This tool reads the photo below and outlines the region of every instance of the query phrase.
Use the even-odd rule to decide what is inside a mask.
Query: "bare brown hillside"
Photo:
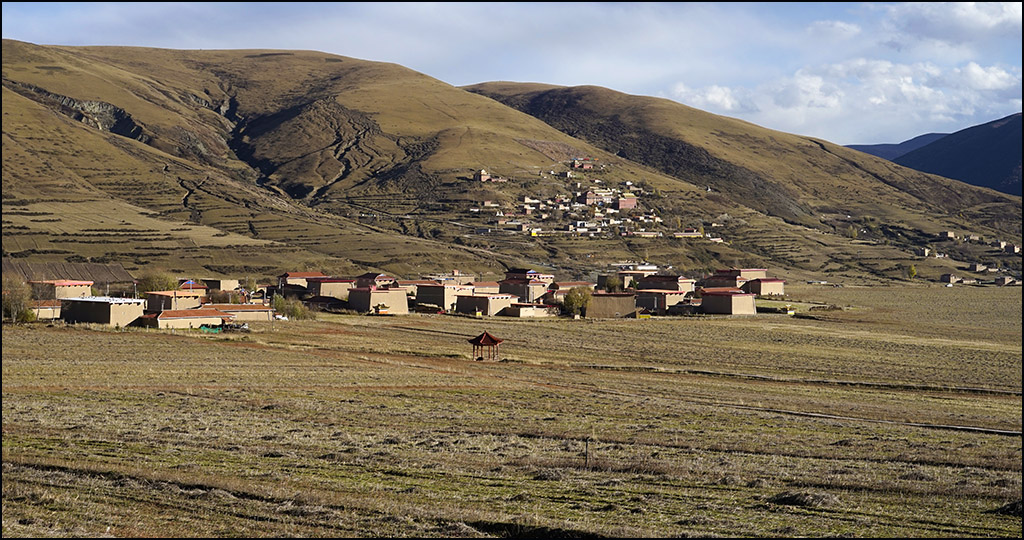
[[[693,271],[727,265],[767,265],[793,277],[838,273],[854,278],[888,279],[899,275],[912,246],[940,230],[954,229],[1013,240],[1020,240],[1020,198],[964,187],[821,141],[771,131],[662,100],[625,95],[598,88],[563,89],[546,85],[484,85],[465,91],[404,67],[308,51],[198,51],[108,47],[51,47],[4,40],[3,65],[4,254],[25,260],[120,263],[129,269],[157,265],[180,270],[271,275],[298,267],[345,273],[378,268],[404,277],[457,267],[479,273],[499,273],[511,265],[547,265],[566,275],[582,275],[621,259],[647,259]],[[594,190],[637,194],[637,207],[619,216],[600,207],[576,205],[579,195]],[[726,239],[722,244],[672,239],[673,231],[706,225]],[[574,224],[600,221],[596,238],[571,234]],[[584,158],[599,167],[573,176],[572,158]],[[937,260],[928,271],[938,275],[953,264]],[[663,235],[650,241],[631,235],[638,230]],[[481,169],[501,183],[473,180]],[[849,228],[865,231],[858,240],[844,235]]]

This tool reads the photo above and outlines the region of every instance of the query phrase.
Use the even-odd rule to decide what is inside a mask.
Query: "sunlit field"
[[[3,326],[3,536],[350,536],[515,537],[692,536],[1021,537],[1021,287],[838,288],[797,285],[787,291],[798,315],[768,314],[746,317],[672,317],[631,320],[524,320],[428,315],[385,317],[321,314],[317,320],[251,324],[252,333],[213,334],[38,324]],[[468,339],[486,331],[502,339],[499,362],[475,362]]]

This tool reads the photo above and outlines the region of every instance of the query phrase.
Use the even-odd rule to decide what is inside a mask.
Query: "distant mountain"
[[[949,134],[933,133],[918,136],[912,139],[896,144],[848,145],[846,147],[892,161],[912,151],[916,150],[932,143],[948,135]]]
[[[959,131],[918,149],[907,153],[893,160],[898,164],[921,171],[959,180],[977,186],[990,188],[1019,197],[1022,193],[1021,169],[1022,165],[1022,114],[1018,113],[1002,119]]]

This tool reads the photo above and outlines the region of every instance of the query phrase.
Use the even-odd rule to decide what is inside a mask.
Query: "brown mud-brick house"
[[[374,313],[394,315],[401,315],[409,313],[408,305],[407,290],[400,288],[393,288],[381,289],[372,287],[357,287],[350,289],[348,301],[350,309],[363,313]]]
[[[369,272],[355,277],[355,286],[361,288],[370,287],[374,287],[381,289],[395,286],[397,279],[382,273]]]
[[[469,283],[473,288],[474,294],[496,294],[500,292],[500,284],[496,281],[473,281]]]
[[[652,314],[661,315],[667,314],[670,308],[675,305],[683,302],[692,293],[690,291],[649,289],[638,289],[636,292],[636,308],[645,309]]]
[[[489,316],[496,316],[514,303],[520,301],[516,295],[500,293],[498,294],[479,294],[458,296],[456,302],[456,312],[462,314]]]
[[[519,318],[534,318],[555,317],[560,313],[560,309],[556,306],[534,303],[528,303],[514,302],[507,308],[502,311],[500,315]]]
[[[748,281],[741,286],[742,290],[749,293],[762,296],[781,296],[785,295],[785,280],[777,278],[757,278]]]
[[[595,292],[592,295],[590,300],[583,313],[584,317],[593,319],[600,318],[617,318],[634,317],[637,311],[636,300],[636,294],[632,292],[613,293]]]
[[[506,279],[499,282],[499,293],[509,294],[517,296],[524,302],[533,302],[540,299],[547,291],[549,282],[536,279]]]
[[[52,300],[56,299],[93,296],[91,290],[94,281],[78,280],[40,280],[28,282],[32,290],[33,296],[38,299]]]
[[[168,310],[157,313],[149,313],[139,318],[137,324],[144,327],[162,329],[197,329],[203,326],[221,326],[233,319],[234,315],[210,308],[200,308],[202,309]]]
[[[679,275],[667,275],[655,274],[641,277],[636,284],[636,290],[648,289],[667,290],[685,292],[692,292],[695,288],[695,280]]]
[[[355,279],[348,278],[328,277],[311,277],[306,279],[307,283],[307,291],[314,297],[327,297],[342,300],[348,300],[349,290],[355,287]]]
[[[204,304],[198,309],[213,309],[233,316],[233,321],[269,321],[273,320],[274,311],[272,306],[261,304]]]
[[[146,311],[151,312],[158,312],[166,310],[181,310],[198,308],[203,302],[206,293],[206,289],[187,290],[177,289],[179,290],[161,291],[153,291],[146,293],[147,299]]]
[[[592,292],[596,290],[596,282],[576,281],[577,282],[554,282],[549,285],[547,290],[540,298],[544,301],[559,304],[563,303],[566,294],[574,288],[582,287],[587,289]]]
[[[277,286],[280,291],[283,291],[289,288],[289,286],[296,286],[304,289],[308,287],[308,279],[313,278],[330,277],[320,272],[286,272],[278,277],[278,282]]]
[[[706,314],[751,315],[756,315],[755,294],[747,293],[735,288],[709,288],[700,290],[701,300],[701,311]]]
[[[207,286],[209,290],[233,291],[239,289],[241,285],[239,279],[202,278],[201,282]]]
[[[122,327],[129,326],[144,314],[146,301],[142,299],[103,297],[82,297],[78,298],[65,298],[61,300],[61,319],[67,323],[94,323]]]
[[[454,311],[457,301],[457,297],[461,296],[475,294],[474,286],[466,284],[462,285],[453,283],[435,283],[420,285],[416,296],[416,305],[421,306],[434,306],[445,311]]]

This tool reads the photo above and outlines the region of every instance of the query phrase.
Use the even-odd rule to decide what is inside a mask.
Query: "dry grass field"
[[[748,317],[686,317],[639,320],[516,320],[427,315],[376,317],[321,314],[318,320],[256,324],[248,335],[24,325],[3,327],[3,536],[185,536],[648,537],[686,536],[1021,537],[1021,288],[830,288],[794,285],[789,291],[801,317],[771,314]],[[500,363],[476,362],[466,339],[486,330],[503,339]],[[843,309],[811,311],[812,301]]]

